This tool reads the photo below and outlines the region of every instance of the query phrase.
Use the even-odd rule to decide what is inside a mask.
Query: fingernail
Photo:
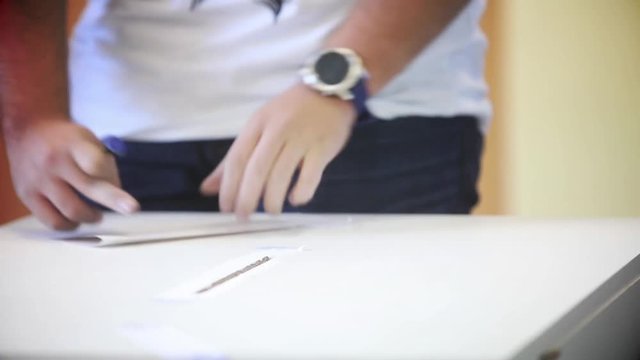
[[[222,197],[219,197],[219,207],[221,212],[224,213],[230,213],[234,212],[234,209],[233,202],[227,200],[223,200]]]
[[[123,213],[124,214],[129,214],[134,212],[138,209],[138,205],[137,203],[130,200],[119,200],[116,205],[119,212]]]
[[[265,209],[265,212],[272,215],[278,215],[282,213],[283,206],[276,206],[268,209]]]
[[[248,222],[250,218],[250,214],[244,213],[235,213],[236,217],[239,222]]]
[[[91,220],[87,222],[89,223],[97,223],[101,222],[103,218],[103,214],[101,212],[97,212],[94,217],[90,219]]]
[[[249,217],[250,213],[250,212],[245,209],[241,207],[236,206],[235,212],[235,216],[239,219],[245,220]]]
[[[199,190],[202,195],[209,196],[214,195],[218,193],[217,189],[214,188],[205,184],[201,185]]]
[[[296,207],[307,204],[310,200],[309,196],[305,194],[301,195],[297,195],[291,196],[289,200],[291,204],[292,205]]]

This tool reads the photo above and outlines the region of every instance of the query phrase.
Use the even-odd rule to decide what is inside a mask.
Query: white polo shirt
[[[99,136],[114,135],[132,139],[162,141],[229,138],[236,136],[255,111],[267,101],[299,80],[298,70],[309,56],[320,50],[324,40],[346,18],[355,0],[285,0],[278,18],[264,0],[200,0],[192,11],[192,0],[91,0],[76,27],[70,49],[70,76],[72,117],[92,130]],[[381,91],[368,101],[369,110],[378,117],[388,119],[408,115],[442,116],[473,115],[479,117],[482,130],[487,128],[491,110],[483,74],[486,40],[478,24],[485,5],[485,0],[472,0],[469,4],[438,38],[434,41],[400,74]]]

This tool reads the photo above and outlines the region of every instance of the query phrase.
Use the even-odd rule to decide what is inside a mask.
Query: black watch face
[[[319,57],[315,64],[314,69],[322,83],[330,85],[335,85],[341,83],[346,77],[349,70],[349,63],[344,55],[334,52],[328,52]]]

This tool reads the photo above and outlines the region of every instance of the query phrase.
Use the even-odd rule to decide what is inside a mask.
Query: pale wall
[[[503,106],[506,166],[503,173],[505,184],[505,212],[512,214],[566,216],[640,216],[640,0],[514,0],[498,2],[503,4],[502,19],[504,23],[504,86],[498,106]]]

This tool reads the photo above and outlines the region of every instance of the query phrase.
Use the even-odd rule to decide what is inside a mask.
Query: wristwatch
[[[317,91],[324,96],[333,96],[344,100],[351,101],[355,107],[358,119],[363,119],[365,114],[367,113],[366,102],[368,98],[367,83],[368,76],[363,64],[362,60],[353,50],[345,48],[334,48],[325,51],[309,59],[300,72],[304,84]]]

